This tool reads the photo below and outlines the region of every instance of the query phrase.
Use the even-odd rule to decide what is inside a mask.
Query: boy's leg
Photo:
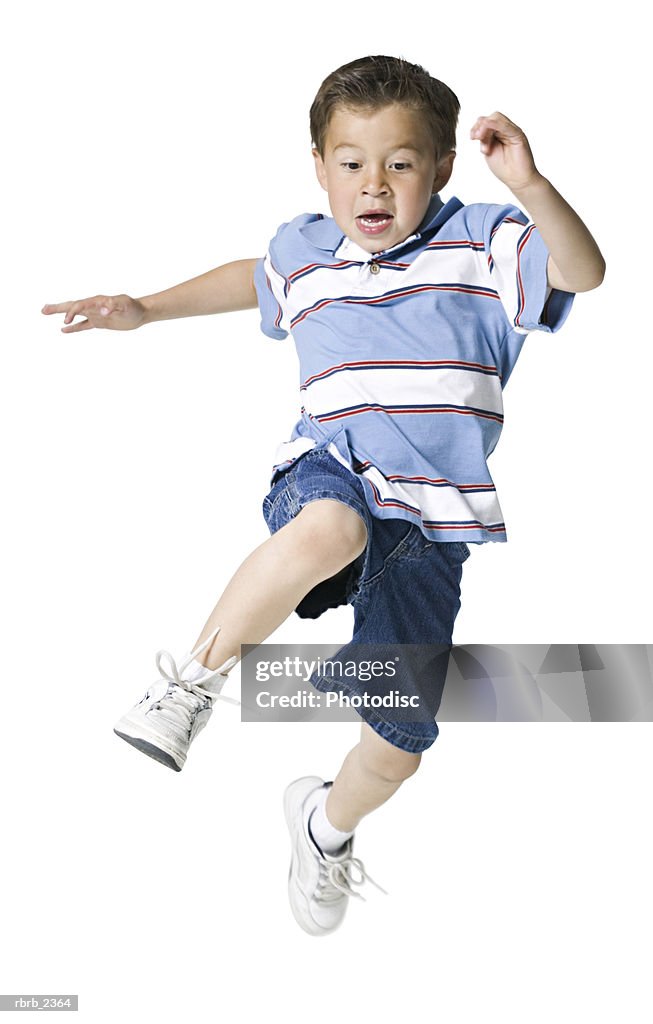
[[[240,644],[262,642],[297,606],[314,587],[339,573],[363,552],[367,539],[367,526],[357,512],[340,501],[320,498],[308,501],[292,519],[279,529],[244,561],[228,585],[206,624],[194,649],[217,633],[202,655],[202,662],[209,671],[202,676],[179,677],[176,666],[166,672],[161,665],[162,651],[157,654],[157,664],[164,678],[149,688],[145,695],[113,728],[117,735],[155,759],[178,771],[184,766],[189,745],[211,716],[213,700],[219,696],[225,668],[240,657]]]
[[[307,503],[295,517],[251,553],[236,571],[213,610],[192,650],[198,647],[218,625],[221,629],[214,642],[196,659],[212,671],[232,656],[240,657],[240,645],[262,643],[292,612],[311,589],[337,573],[358,557],[365,548],[367,533],[364,522],[355,511],[337,500],[321,499]]]
[[[420,720],[395,723],[390,715],[383,737],[365,721],[362,726],[360,742],[347,756],[329,791],[324,809],[328,823],[340,832],[352,832],[362,817],[384,803],[419,766],[420,754],[402,748],[413,745],[423,750],[433,743],[437,735],[436,713],[444,687],[454,623],[460,604],[460,584],[463,562],[469,554],[468,546],[458,543],[431,543],[416,529],[401,523],[374,521],[377,561],[371,560],[372,581],[362,586],[355,606],[355,624],[353,641],[339,652],[340,659],[355,656],[356,645],[396,644],[408,646],[403,656],[408,673],[406,683],[419,698]],[[395,744],[383,738],[394,733],[397,737]],[[316,682],[330,682],[320,676]]]
[[[387,741],[372,729],[367,723],[362,723],[360,742],[347,755],[329,791],[325,808],[328,820],[338,831],[353,832],[362,818],[388,800],[397,790],[404,781],[416,772],[421,760],[421,754],[407,752]]]
[[[317,777],[302,777],[289,785],[284,796],[284,808],[292,843],[292,857],[288,883],[291,908],[298,923],[308,934],[319,935],[331,933],[342,922],[350,895],[360,896],[354,888],[367,880],[377,885],[366,872],[360,859],[353,857],[353,833],[361,818],[388,800],[405,780],[417,770],[422,754],[407,752],[386,741],[364,722],[359,743],[347,756],[335,781],[330,785]]]
[[[298,779],[287,788],[284,803],[293,850],[289,882],[290,904],[298,924],[312,935],[328,934],[342,922],[349,898],[363,881],[371,881],[358,857],[353,856],[354,832],[361,818],[386,802],[419,766],[422,751],[430,746],[438,735],[435,719],[446,667],[440,653],[450,646],[454,620],[459,607],[461,564],[470,552],[464,543],[430,543],[418,528],[399,520],[374,520],[368,561],[353,601],[355,614],[353,641],[339,652],[338,659],[355,658],[357,645],[401,644],[418,645],[408,653],[406,687],[417,688],[425,714],[416,721],[395,721],[391,714],[386,721],[377,710],[373,716],[384,728],[382,736],[364,721],[359,743],[348,755],[332,785],[315,776]],[[315,673],[310,682],[325,693],[334,689],[334,678]],[[349,678],[346,690],[356,694],[356,683]],[[424,677],[421,654],[429,668]],[[431,653],[438,654],[432,665]],[[414,753],[403,747],[417,748]]]

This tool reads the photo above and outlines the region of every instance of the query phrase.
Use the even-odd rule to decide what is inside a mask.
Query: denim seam
[[[405,554],[409,555],[417,556],[421,555],[424,549],[419,549],[415,548],[414,532],[410,528],[409,531],[396,546],[389,552],[384,561],[382,566],[375,575],[371,577],[362,584],[361,589],[365,589],[377,581],[394,562]]]
[[[401,738],[403,742],[411,745],[411,752],[420,752],[432,744],[437,736],[431,741],[429,737],[417,738],[405,732],[395,723],[389,723],[372,710],[365,708],[364,716],[359,709],[355,709],[360,718],[369,724],[373,722],[380,726],[384,727],[388,734]],[[310,682],[312,686],[320,692],[332,692],[336,689],[341,690],[348,696],[359,696],[356,692],[352,690],[345,684],[339,681],[336,687],[332,685],[335,681],[321,676],[312,676]],[[324,684],[324,689],[315,684],[316,678],[318,683]],[[427,746],[423,746],[426,739]],[[408,749],[406,746],[400,749]]]
[[[299,505],[300,510],[308,504],[315,500],[321,500],[329,498],[333,500],[339,501],[356,511],[365,522],[367,528],[367,523],[364,516],[359,510],[363,508],[362,503],[358,504],[354,502],[347,495],[347,498],[339,492],[335,491],[320,490],[310,492],[309,496],[304,498],[303,503]],[[299,498],[296,503],[299,504]]]

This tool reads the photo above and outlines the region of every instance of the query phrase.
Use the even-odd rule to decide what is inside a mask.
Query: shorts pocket
[[[369,556],[369,563],[366,576],[361,579],[361,589],[367,588],[376,582],[397,558],[412,554],[414,545],[413,539],[414,527],[407,521],[395,519],[374,520],[372,530],[372,537],[368,538]]]
[[[457,564],[461,564],[470,556],[470,550],[467,544],[463,542],[436,542],[450,560]]]

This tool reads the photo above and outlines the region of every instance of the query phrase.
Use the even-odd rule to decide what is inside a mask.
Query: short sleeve
[[[287,282],[276,266],[274,239],[265,257],[258,260],[255,266],[254,279],[261,319],[261,329],[264,334],[273,339],[282,340],[288,336],[288,319],[286,309]]]
[[[574,294],[550,288],[547,281],[548,250],[536,225],[516,206],[489,205],[483,221],[484,253],[493,288],[497,291],[513,331],[523,334],[535,330],[553,333],[561,328],[573,305]]]

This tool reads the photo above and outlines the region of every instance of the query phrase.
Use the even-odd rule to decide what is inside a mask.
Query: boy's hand
[[[76,315],[85,315],[87,319],[74,325],[61,327],[62,333],[72,333],[93,328],[105,328],[117,330],[131,330],[139,327],[146,322],[146,309],[142,302],[127,295],[100,296],[56,304],[46,304],[42,309],[42,314],[65,313],[64,323],[69,325]]]
[[[491,115],[478,117],[470,132],[471,139],[479,139],[481,143],[481,151],[485,156],[487,164],[495,175],[514,192],[526,188],[542,178],[534,163],[533,156],[527,139],[523,131],[498,110]]]

